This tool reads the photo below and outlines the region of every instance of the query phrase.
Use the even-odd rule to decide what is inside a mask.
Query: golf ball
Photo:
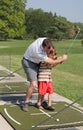
[[[34,126],[33,126],[31,127],[36,127]]]
[[[56,121],[59,122],[60,121],[57,117]]]

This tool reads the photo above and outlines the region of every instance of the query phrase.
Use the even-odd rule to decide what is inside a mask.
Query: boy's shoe
[[[55,109],[53,106],[49,106],[45,109],[52,111],[56,110]]]
[[[22,110],[26,112],[28,111],[28,103],[24,103],[22,106]]]
[[[34,106],[39,109],[43,109],[43,107],[42,106],[37,104],[36,102]]]
[[[41,105],[44,109],[47,109],[48,107],[48,105],[46,101],[43,101]]]

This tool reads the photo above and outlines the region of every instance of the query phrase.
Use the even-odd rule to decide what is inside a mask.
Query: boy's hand
[[[65,53],[62,57],[63,61],[67,60],[67,56],[68,57]]]
[[[67,61],[67,55],[65,54],[62,56],[57,58],[62,61],[59,62],[61,63],[65,61],[66,59]]]

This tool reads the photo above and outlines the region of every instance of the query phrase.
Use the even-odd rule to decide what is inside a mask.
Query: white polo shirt
[[[48,58],[46,52],[44,52],[42,45],[43,40],[47,38],[45,37],[43,38],[39,38],[30,45],[25,52],[24,57],[24,58],[29,60],[35,63],[41,63],[39,62],[43,61]]]

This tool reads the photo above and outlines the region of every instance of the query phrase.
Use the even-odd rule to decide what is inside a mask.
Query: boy
[[[53,91],[52,81],[51,76],[51,72],[53,65],[48,64],[44,62],[41,62],[38,75],[38,99],[36,105],[35,103],[35,107],[42,109],[44,108],[48,110],[51,110],[52,111],[56,109],[52,106],[51,100],[51,98]],[[49,58],[55,59],[56,58],[55,54],[56,56],[56,50],[53,48],[55,47],[53,47],[48,54],[47,54]],[[44,100],[44,96],[47,92],[48,94],[48,105]]]

